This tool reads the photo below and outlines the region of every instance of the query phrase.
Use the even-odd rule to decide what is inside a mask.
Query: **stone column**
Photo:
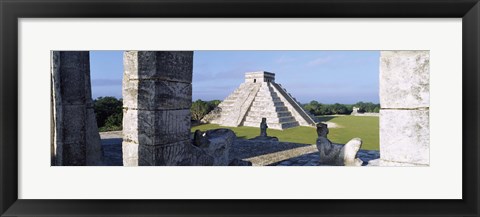
[[[429,166],[429,148],[430,144],[429,119],[429,51],[381,51],[380,64],[380,103],[381,107],[380,114],[380,155],[381,159],[380,164],[384,166]]]
[[[102,159],[102,155],[100,139],[93,109],[93,103],[91,97],[89,51],[52,51],[51,61],[52,109],[52,165],[65,166],[101,165]]]
[[[190,109],[192,101],[192,86],[193,52],[166,52],[144,51],[125,51],[124,56],[123,102],[123,160],[124,166],[150,165],[187,165],[191,164],[190,156],[192,152],[191,148],[190,125],[191,127]]]

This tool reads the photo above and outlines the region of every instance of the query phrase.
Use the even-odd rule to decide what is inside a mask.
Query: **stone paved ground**
[[[319,166],[319,156],[318,151],[312,153],[306,154],[293,158],[276,163],[270,165],[279,166]],[[377,151],[360,150],[357,156],[359,158],[363,161],[363,162],[362,166],[378,166],[371,163],[370,165],[367,163],[372,160],[379,159],[379,152]]]
[[[319,166],[319,156],[318,151],[315,145],[293,143],[281,142],[261,142],[241,139],[237,139],[236,142],[232,148],[230,154],[233,158],[237,158],[250,161],[255,166]],[[381,158],[380,157],[379,151],[360,150],[357,156],[364,162],[363,166],[367,165],[369,161]]]
[[[237,139],[231,149],[229,154],[231,159],[237,158],[249,161],[255,166],[318,166],[319,157],[317,149],[315,145],[282,142],[260,141],[256,141],[241,139]],[[112,132],[102,132],[101,134],[105,165],[112,166],[122,166],[122,136],[121,131],[116,131]],[[359,150],[358,156],[364,163],[364,167],[371,160],[379,159],[380,155],[378,151]],[[368,166],[374,166],[372,163]]]
[[[110,132],[102,132],[100,133],[103,151],[104,160],[104,164],[108,166],[121,166],[123,165],[122,154],[122,131],[112,131]]]

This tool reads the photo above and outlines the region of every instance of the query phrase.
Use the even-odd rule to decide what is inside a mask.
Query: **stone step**
[[[229,95],[224,101],[232,100],[236,100],[238,97],[239,96],[235,95],[231,94],[233,95]]]
[[[225,101],[221,102],[218,106],[219,107],[223,107],[221,108],[226,107],[232,107],[235,103],[237,101]]]
[[[276,115],[277,112],[289,112],[287,107],[283,108],[285,106],[275,107],[271,106],[267,107],[261,106],[252,106],[251,108],[250,106],[249,112],[256,113],[262,113],[269,114],[271,113]]]
[[[272,124],[272,127],[270,128],[277,129],[285,129],[299,126],[299,123],[296,121],[292,121],[294,122],[287,122],[276,124]]]
[[[285,106],[273,106],[269,107],[261,106],[254,106],[252,105],[250,109],[250,111],[259,111],[276,112],[288,112],[288,108]]]
[[[222,107],[221,108],[222,113],[225,113],[234,109],[233,108],[232,106],[224,106]]]
[[[278,97],[278,96],[275,92],[259,91],[256,96],[259,97]]]
[[[267,123],[280,123],[291,122],[295,121],[295,118],[292,116],[288,116],[284,117],[264,117],[267,118]],[[250,122],[252,122],[260,124],[262,120],[263,116],[247,116],[245,119],[245,121]]]
[[[258,96],[258,94],[255,98],[255,101],[272,101],[276,102],[281,101],[280,97],[264,96]]]
[[[226,108],[222,108],[222,113],[221,111],[222,115],[227,115],[231,113],[232,112],[234,112],[238,109],[234,109],[233,107],[228,107]]]
[[[238,95],[249,91],[252,89],[249,87],[245,87],[243,88],[239,88],[233,91],[232,94],[234,95]]]
[[[278,111],[280,112],[274,111],[260,111],[250,110],[247,114],[247,116],[252,116],[269,117],[278,117],[276,118],[292,116],[290,112],[288,111]]]
[[[236,99],[247,93],[248,92],[242,91],[238,91],[240,92],[234,92],[226,98],[232,99]]]
[[[222,101],[234,101],[239,100],[237,99],[241,96],[238,94],[232,94],[230,95],[226,98]]]
[[[264,101],[258,102],[260,101],[254,101],[252,104],[252,106],[259,107],[280,107],[284,106],[284,103],[282,101],[276,102],[268,101]]]
[[[272,89],[260,88],[259,91],[259,93],[272,93],[275,91],[270,90]]]
[[[234,100],[224,100],[221,105],[224,106],[229,106],[233,105],[236,101]]]
[[[296,121],[292,122],[276,123],[268,123],[268,119],[267,122],[267,124],[270,129],[277,129],[281,130],[294,127],[299,126],[299,123]],[[260,123],[244,121],[243,124],[243,126],[255,127],[259,127],[260,125]]]
[[[289,112],[288,108],[284,106],[276,107],[271,107],[257,106],[253,106],[249,108],[249,111],[252,112],[260,113],[265,112],[271,113],[282,112]]]
[[[259,91],[266,92],[270,92],[270,88],[262,86],[262,87],[259,88]]]

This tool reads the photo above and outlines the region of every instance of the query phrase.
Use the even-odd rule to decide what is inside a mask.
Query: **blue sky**
[[[193,80],[193,100],[201,99],[203,100],[224,99],[244,81],[244,73],[252,71],[268,71],[276,74],[276,82],[280,84],[299,101],[304,103],[316,100],[322,103],[347,103],[352,104],[359,101],[379,103],[378,93],[379,85],[379,51],[374,51],[194,51]],[[110,96],[121,97],[121,89],[123,69],[123,51],[90,51],[92,89],[93,98],[101,96]]]

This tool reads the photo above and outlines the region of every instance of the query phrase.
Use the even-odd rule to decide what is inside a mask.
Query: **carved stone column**
[[[124,56],[123,102],[123,141],[122,145],[124,166],[151,165],[187,165],[191,164],[189,155],[191,155],[190,120],[190,109],[192,101],[192,84],[193,52],[188,51],[182,52],[132,51],[125,51]]]
[[[93,103],[91,97],[89,51],[53,51],[51,60],[52,102],[51,100],[52,108],[52,165],[65,166],[101,165],[102,161],[102,155],[100,138],[93,108]]]
[[[429,165],[429,147],[430,143],[429,122],[429,51],[382,51],[380,59],[380,102],[381,106],[380,115],[380,155],[381,159],[380,164],[387,166],[414,166]]]

